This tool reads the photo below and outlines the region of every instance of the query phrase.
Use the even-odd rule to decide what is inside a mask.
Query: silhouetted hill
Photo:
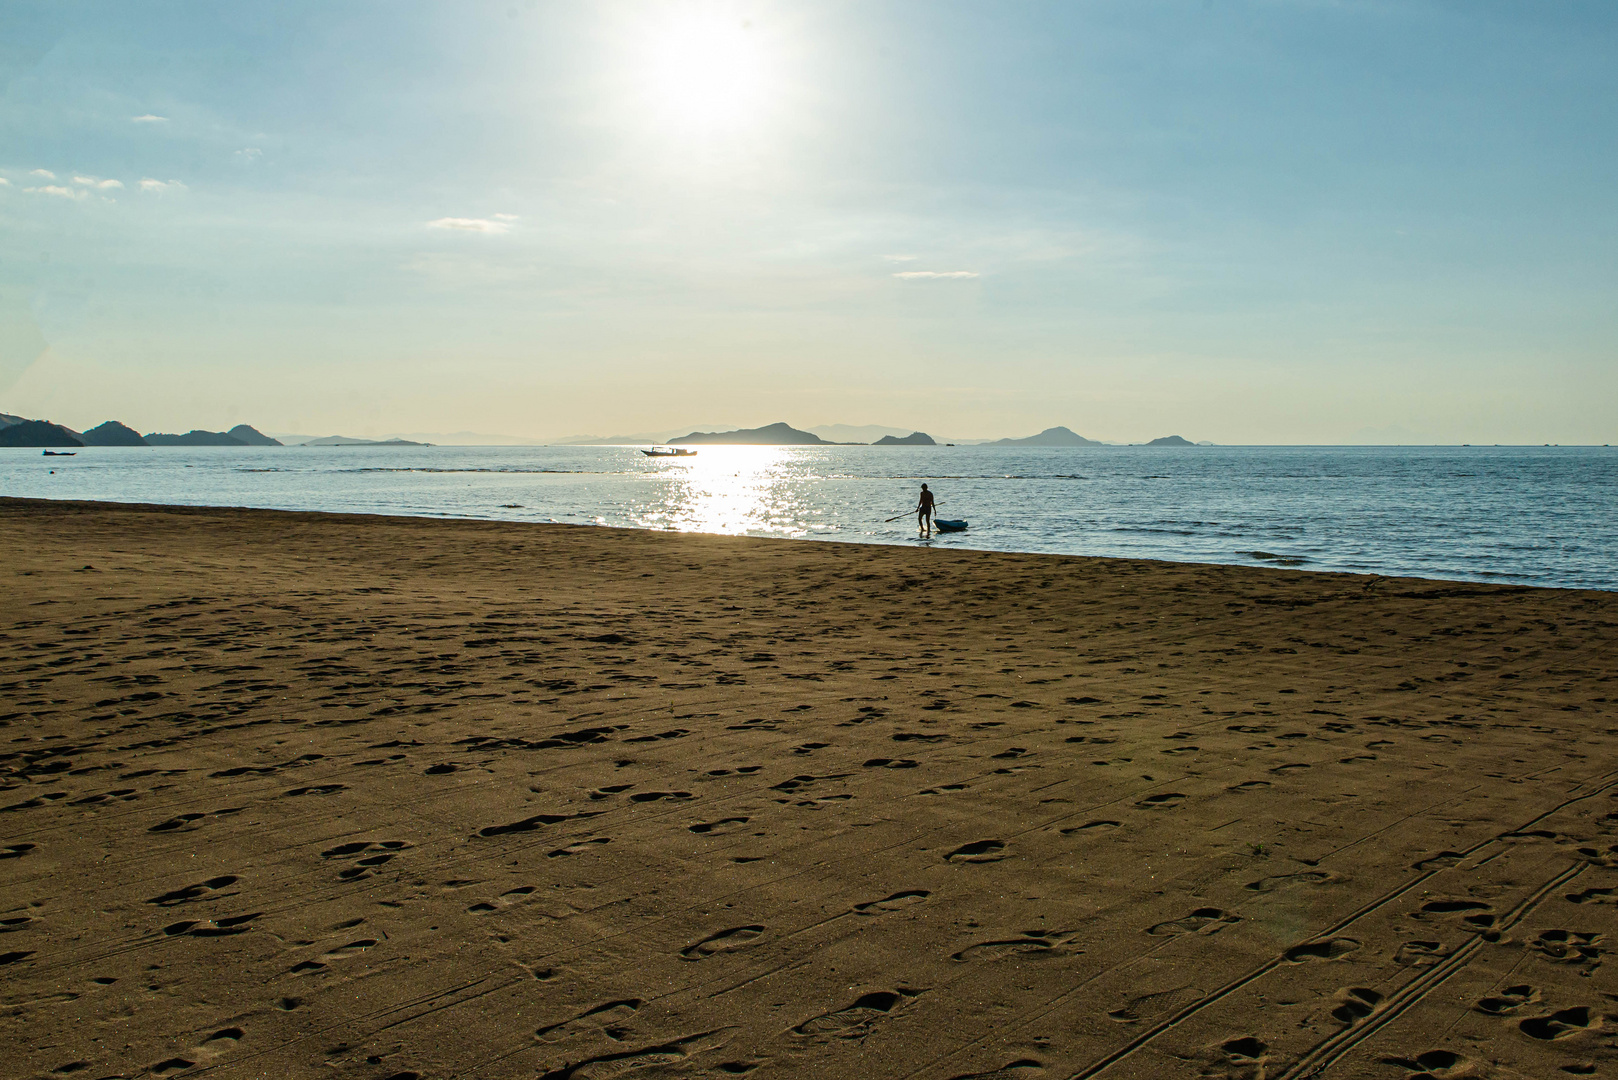
[[[0,446],[19,447],[78,447],[86,445],[66,429],[56,424],[38,420],[23,420],[0,429]]]
[[[1063,426],[1057,426],[1028,437],[1016,439],[1001,439],[988,444],[1000,446],[1096,446],[1103,444],[1084,437]]]
[[[792,428],[783,421],[763,427],[719,433],[694,432],[686,436],[669,440],[669,444],[794,445],[830,445],[814,434]]]
[[[1150,441],[1145,445],[1152,446],[1185,447],[1196,446],[1196,444],[1177,435],[1173,435],[1155,439]]]
[[[83,432],[83,443],[88,446],[143,446],[147,444],[144,438],[136,431],[119,422],[110,420]]]
[[[182,435],[159,433],[149,433],[143,437],[148,445],[163,446],[243,446],[248,444],[225,432],[214,432],[194,429]]]
[[[25,422],[26,418],[9,414],[0,413],[0,428],[2,428],[20,423]]]
[[[915,432],[907,436],[897,437],[890,435],[884,436],[871,445],[878,446],[937,446],[936,441],[928,434],[921,432]]]
[[[283,445],[280,441],[264,434],[248,424],[238,424],[225,433],[246,445],[259,446],[279,446]]]

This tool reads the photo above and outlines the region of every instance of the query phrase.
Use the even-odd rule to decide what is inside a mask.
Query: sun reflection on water
[[[654,477],[664,482],[663,495],[641,510],[639,524],[645,527],[734,535],[757,534],[797,537],[834,528],[814,521],[820,514],[810,508],[790,470],[794,455],[803,451],[790,447],[721,446],[701,448],[696,457],[650,461]]]

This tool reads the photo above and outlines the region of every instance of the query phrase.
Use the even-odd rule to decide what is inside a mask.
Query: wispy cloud
[[[56,174],[47,169],[36,169],[31,171],[29,175],[43,179],[52,180],[56,179]]]
[[[142,191],[158,193],[163,193],[171,191],[181,191],[186,190],[186,185],[178,180],[163,181],[151,178],[143,178],[139,185]]]
[[[893,276],[897,278],[911,280],[946,279],[974,279],[980,276],[978,272],[968,271],[944,271],[943,272],[927,271],[908,271],[895,273]]]
[[[458,230],[485,233],[504,233],[509,231],[509,225],[502,221],[483,219],[452,217],[445,217],[426,223],[429,228]],[[504,215],[496,215],[496,217],[507,217]]]
[[[151,114],[144,114],[130,118],[131,122],[140,123],[164,123],[168,121],[167,117]]]
[[[254,147],[247,147],[234,152],[234,156],[245,161],[252,161],[262,156],[262,149]]]
[[[9,180],[3,177],[0,177],[0,186],[11,186]]]
[[[57,185],[42,186],[25,188],[24,192],[50,195],[72,199],[82,199],[88,197],[85,191]]]
[[[519,220],[519,216],[514,214],[502,213],[497,213],[492,216],[496,219],[509,222]]]
[[[888,254],[881,257],[887,261],[896,262],[907,262],[916,260],[917,256],[909,254]]]
[[[73,182],[80,185],[100,189],[121,189],[124,185],[116,179],[99,179],[82,176],[73,176]]]

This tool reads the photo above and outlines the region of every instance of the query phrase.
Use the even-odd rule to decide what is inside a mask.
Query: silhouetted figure
[[[918,519],[918,525],[924,535],[930,535],[934,508],[934,497],[927,484],[922,483],[917,509]]]

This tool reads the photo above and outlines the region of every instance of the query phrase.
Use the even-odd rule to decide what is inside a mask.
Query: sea
[[[82,447],[71,457],[42,457],[40,450],[0,448],[0,496],[564,523],[820,541],[1140,558],[1575,588],[1618,590],[1618,449],[1606,447],[900,447],[702,447],[694,458],[647,458],[638,447]],[[939,517],[967,521],[966,531],[920,537],[912,509],[923,481],[936,493]]]

